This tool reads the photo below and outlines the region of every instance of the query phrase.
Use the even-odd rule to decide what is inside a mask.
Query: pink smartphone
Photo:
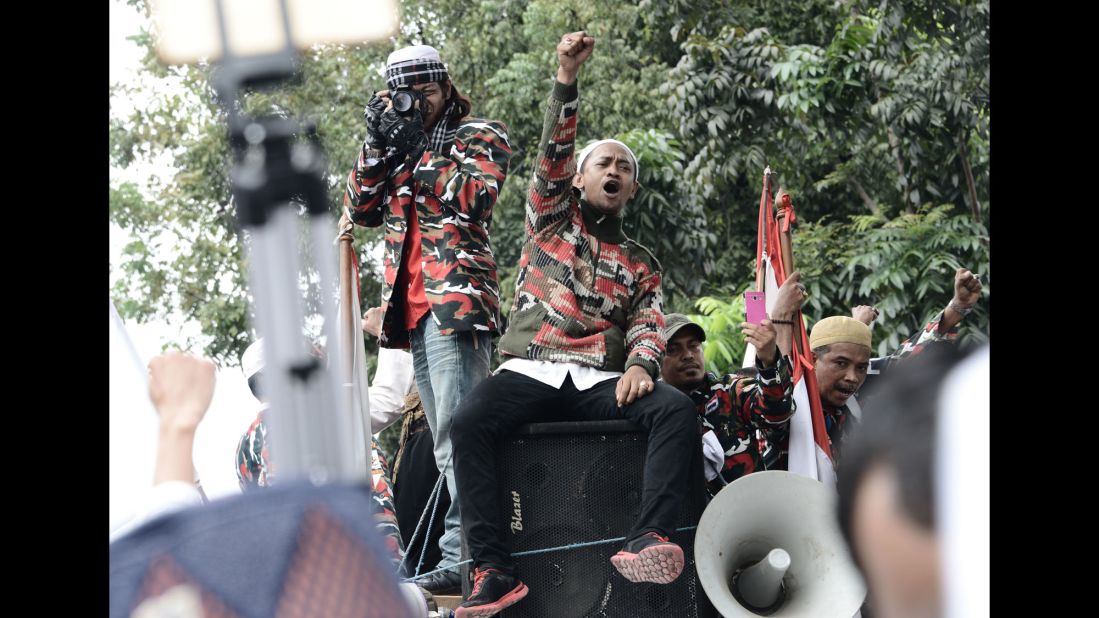
[[[765,302],[765,293],[761,291],[753,291],[749,290],[744,293],[746,312],[746,322],[753,324],[758,324],[767,317]]]

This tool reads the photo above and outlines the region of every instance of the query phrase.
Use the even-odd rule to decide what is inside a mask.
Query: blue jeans
[[[439,566],[448,566],[460,562],[460,517],[450,435],[453,414],[461,401],[478,383],[489,375],[492,335],[487,331],[469,332],[456,332],[449,335],[440,334],[430,311],[409,334],[417,385],[427,421],[434,440],[434,457],[440,473],[445,475],[451,502],[445,516],[445,528],[439,543],[442,556]]]

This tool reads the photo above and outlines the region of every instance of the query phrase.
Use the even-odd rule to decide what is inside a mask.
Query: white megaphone
[[[705,509],[696,531],[695,556],[698,577],[711,603],[726,618],[769,616],[784,618],[851,618],[859,609],[866,595],[865,585],[850,557],[836,520],[834,494],[820,482],[784,471],[765,471],[744,476],[721,490]]]

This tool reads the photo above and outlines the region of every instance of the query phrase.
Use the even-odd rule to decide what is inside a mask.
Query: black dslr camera
[[[419,110],[422,115],[423,103],[423,97],[422,93],[408,85],[397,86],[390,94],[393,109],[399,114],[405,117],[411,117],[417,110],[416,102],[419,102]]]

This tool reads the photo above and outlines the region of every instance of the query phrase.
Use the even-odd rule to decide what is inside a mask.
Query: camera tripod
[[[264,417],[269,428],[270,457],[277,467],[277,482],[308,480],[316,484],[331,482],[364,482],[369,478],[369,424],[369,407],[361,414],[353,414],[351,397],[342,395],[340,376],[350,375],[336,326],[336,259],[331,242],[336,228],[328,211],[324,178],[326,162],[312,125],[302,126],[293,118],[275,117],[250,118],[243,114],[241,96],[245,88],[270,86],[291,78],[298,70],[298,54],[290,47],[264,56],[232,57],[227,53],[214,76],[214,86],[228,115],[229,137],[233,152],[232,188],[242,240],[251,239],[247,258],[256,330],[264,339],[263,390],[271,406]],[[319,277],[321,296],[320,304],[329,368],[312,355],[303,333],[306,315],[302,289],[303,277]]]

